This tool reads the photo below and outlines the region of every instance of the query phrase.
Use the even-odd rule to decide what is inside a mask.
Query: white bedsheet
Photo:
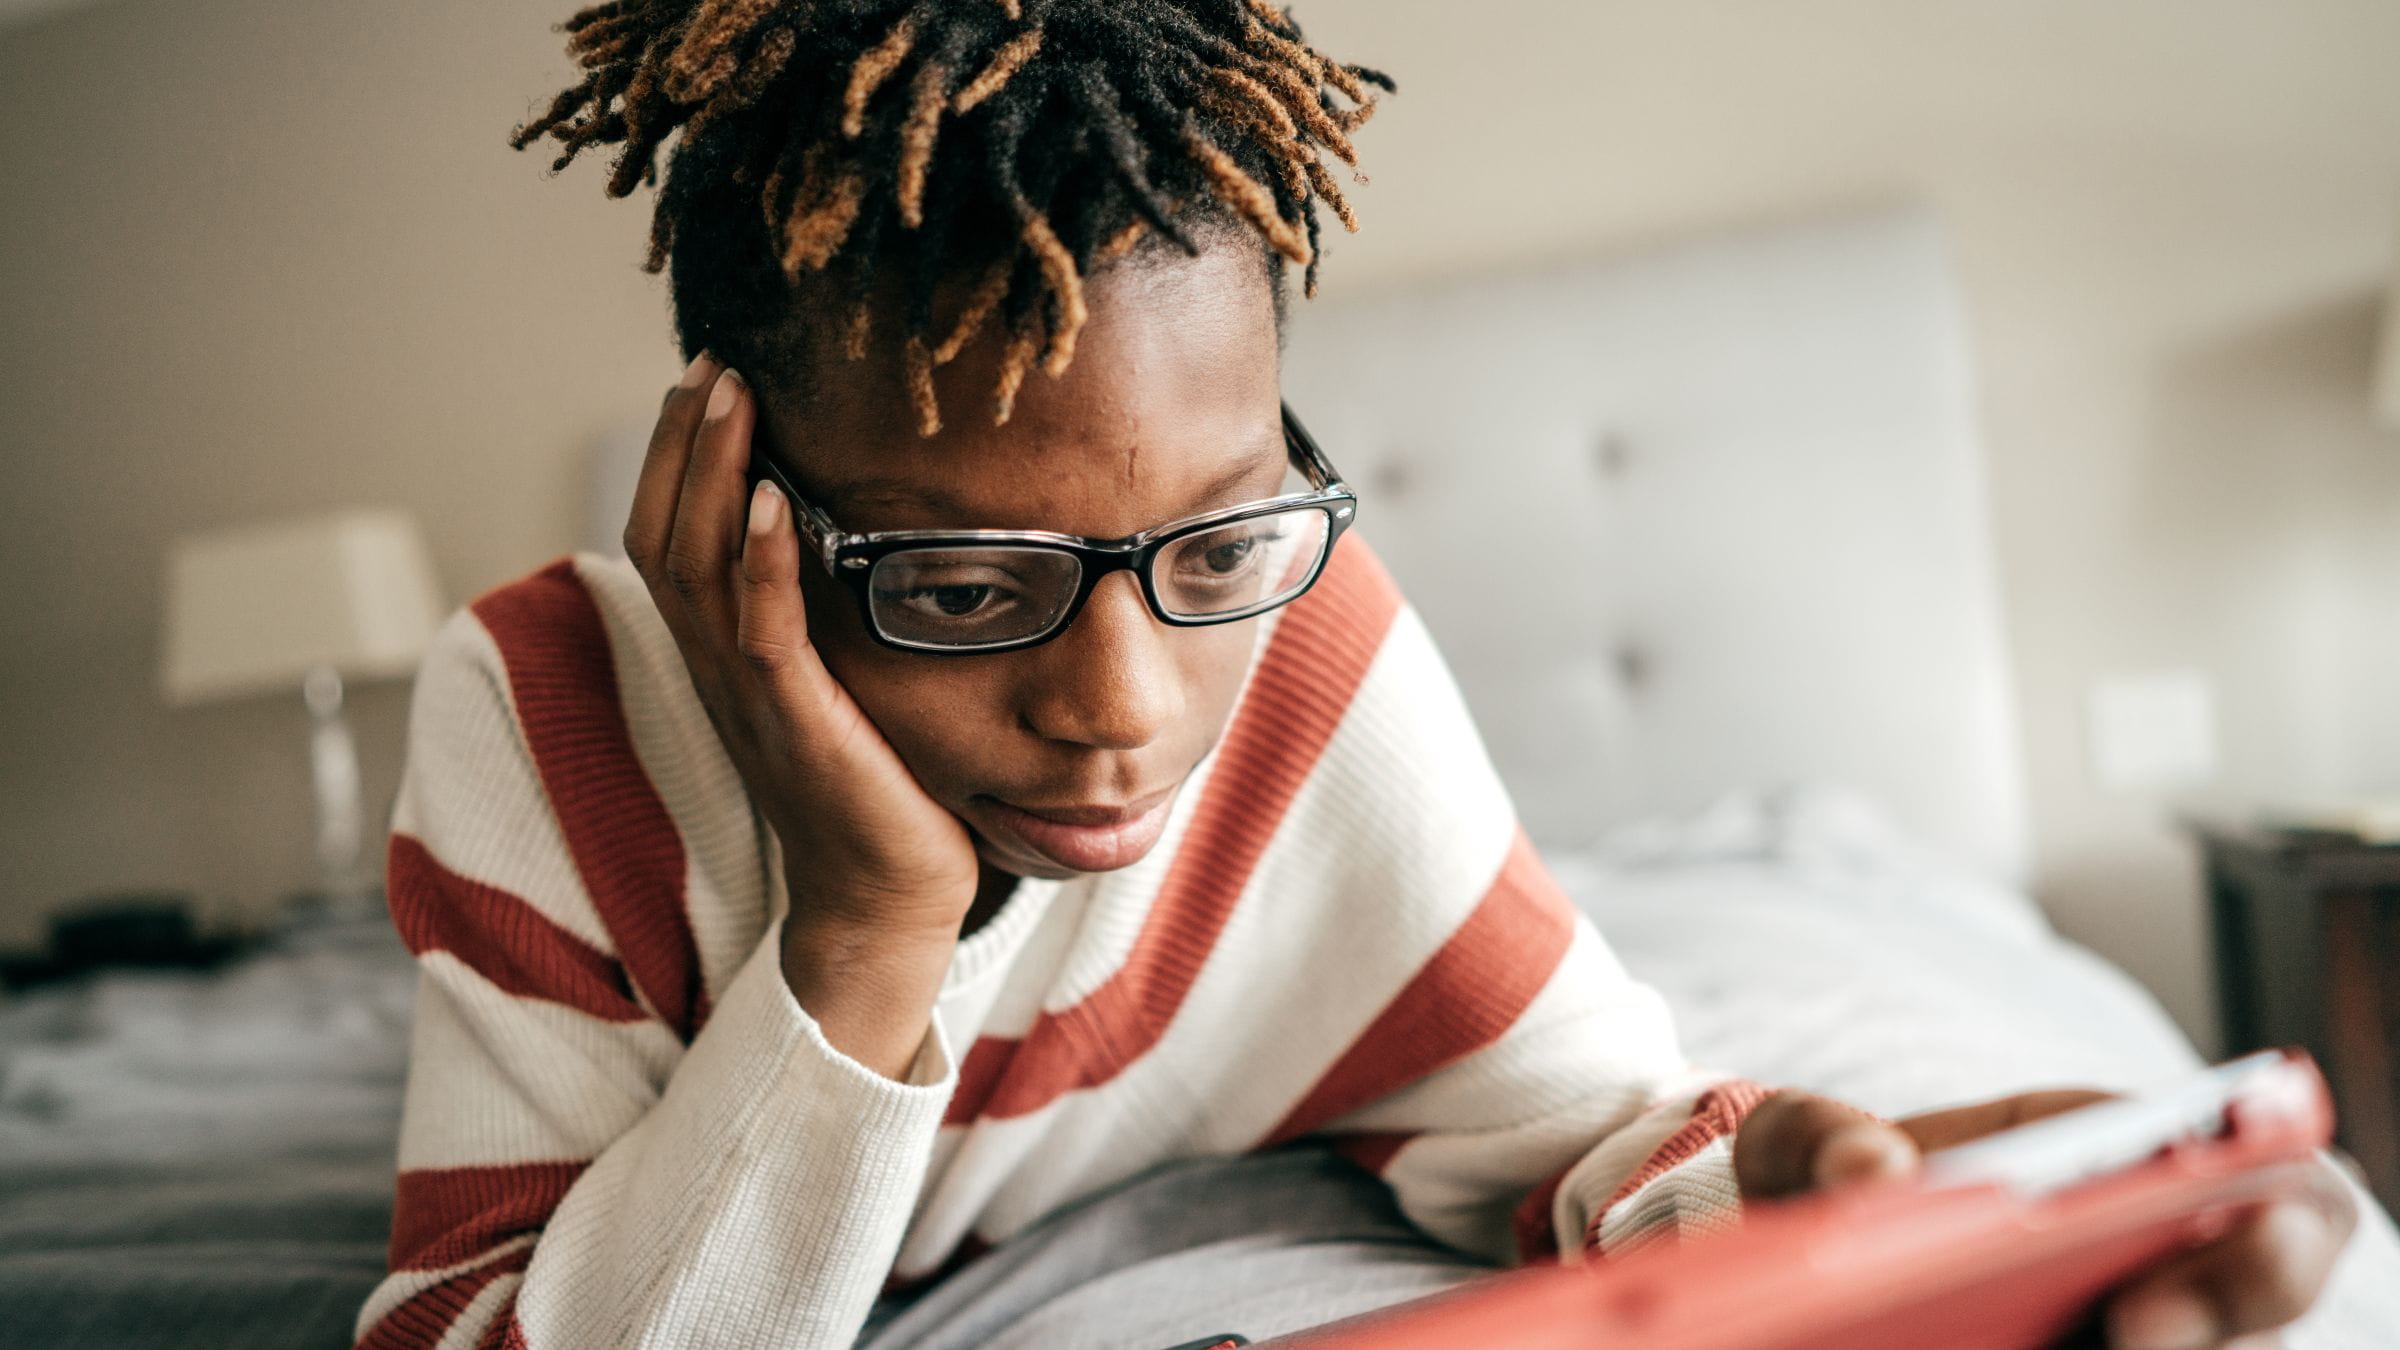
[[[2143,1087],[2198,1064],[2196,1052],[2147,993],[2118,969],[2054,934],[2029,900],[1987,882],[1909,841],[1871,805],[1834,789],[1808,788],[1731,797],[1687,819],[1652,821],[1611,832],[1589,851],[1548,857],[1554,871],[1636,975],[1656,985],[1676,1009],[1679,1029],[1694,1060],[1770,1083],[1817,1090],[1889,1116],[2043,1086]],[[2318,1309],[2288,1336],[2289,1350],[2392,1350],[2400,1345],[2400,1237],[2362,1190],[2361,1228]]]

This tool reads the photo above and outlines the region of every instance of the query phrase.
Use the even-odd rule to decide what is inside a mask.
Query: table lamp
[[[2393,267],[2393,278],[2383,309],[2375,385],[2375,412],[2377,421],[2386,428],[2400,430],[2400,258],[2396,258]]]
[[[311,761],[316,809],[315,851],[328,904],[337,913],[355,917],[372,909],[371,887],[360,871],[364,827],[357,754],[343,707],[344,681],[408,677],[444,617],[445,608],[421,532],[410,515],[390,510],[351,510],[310,518],[179,537],[167,554],[164,646],[160,677],[165,701],[176,707],[298,691],[311,717]]]

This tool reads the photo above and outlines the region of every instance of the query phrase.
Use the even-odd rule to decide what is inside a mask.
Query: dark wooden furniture
[[[2400,1040],[2400,846],[2368,846],[2346,836],[2202,825],[2195,830],[2204,851],[2213,921],[2218,987],[2227,1055],[2292,1043],[2308,1049],[2329,1076],[2339,1116],[2339,1142],[2360,1164],[2385,1208],[2400,1213],[2400,1068],[2393,1057]]]

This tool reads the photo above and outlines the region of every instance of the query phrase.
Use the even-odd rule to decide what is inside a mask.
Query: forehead
[[[1129,535],[1175,517],[1273,492],[1284,467],[1272,297],[1251,252],[1212,248],[1195,259],[1163,259],[1104,272],[1087,285],[1090,314],[1073,361],[1059,377],[1029,372],[1007,425],[990,422],[1003,343],[991,329],[935,375],[945,426],[932,438],[916,434],[895,352],[878,351],[855,363],[835,358],[820,369],[817,395],[798,410],[767,393],[762,435],[802,489],[848,530],[967,527],[1046,529],[1104,537]]]

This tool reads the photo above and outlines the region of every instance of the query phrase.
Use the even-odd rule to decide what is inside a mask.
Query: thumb
[[[1912,1175],[1922,1162],[1919,1147],[1905,1131],[1855,1107],[1808,1093],[1787,1091],[1772,1095],[1751,1112],[1737,1132],[1734,1151],[1735,1174],[1745,1197],[1768,1198]]]

